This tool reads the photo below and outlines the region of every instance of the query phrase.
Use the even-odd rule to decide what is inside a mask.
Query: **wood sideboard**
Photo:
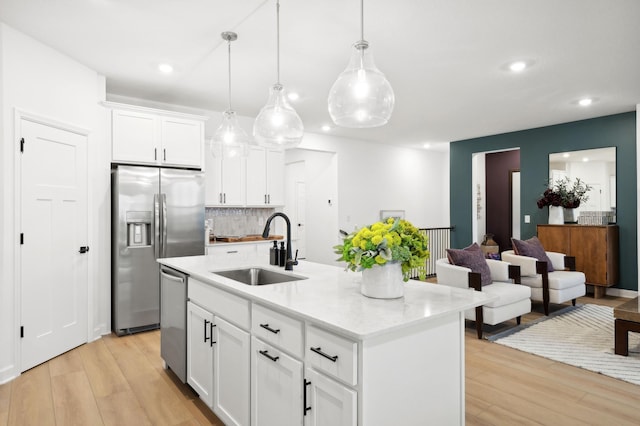
[[[563,253],[575,257],[576,261],[576,270],[584,272],[587,284],[594,286],[594,296],[598,298],[604,296],[606,292],[606,288],[617,284],[619,280],[619,230],[617,225],[594,226],[590,225],[537,225],[537,231],[538,237],[546,250]]]

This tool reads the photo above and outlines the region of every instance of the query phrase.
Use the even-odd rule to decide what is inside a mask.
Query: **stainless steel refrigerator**
[[[198,255],[204,254],[204,174],[199,171],[151,167],[118,165],[112,169],[112,330],[119,335],[158,328],[160,324],[160,265],[156,262],[156,258]],[[186,285],[184,292],[186,299]]]

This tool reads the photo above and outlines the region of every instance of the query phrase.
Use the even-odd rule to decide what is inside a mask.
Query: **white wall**
[[[333,265],[337,256],[333,252],[332,247],[340,243],[338,219],[339,208],[338,191],[338,162],[336,153],[302,149],[286,150],[285,160],[287,164],[304,161],[306,190],[306,215],[305,219],[306,245],[306,260]]]
[[[110,294],[109,257],[104,251],[109,240],[104,241],[109,212],[104,195],[108,190],[108,163],[105,169],[105,146],[104,123],[97,122],[103,117],[98,101],[104,99],[105,87],[104,79],[95,72],[46,46],[16,31],[0,22],[0,120],[2,130],[0,134],[0,183],[2,202],[0,209],[0,241],[2,245],[0,257],[0,384],[19,374],[19,330],[20,314],[17,299],[19,289],[16,264],[19,231],[16,227],[15,207],[15,165],[17,161],[17,144],[14,126],[15,109],[20,110],[59,122],[90,130],[88,152],[90,165],[89,169],[90,223],[89,244],[91,248],[89,264],[90,282],[89,294],[91,298],[90,303],[95,305],[94,315],[89,318],[90,328],[87,335],[90,339],[109,329],[109,299],[104,296]]]
[[[326,135],[306,134],[300,148],[337,152],[338,188],[339,211],[338,216],[340,228],[348,231],[380,220],[380,210],[404,210],[406,219],[419,227],[432,227],[449,226],[449,153],[445,152],[405,148],[359,140],[342,138]]]

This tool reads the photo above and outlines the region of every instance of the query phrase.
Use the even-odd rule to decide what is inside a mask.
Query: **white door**
[[[80,247],[88,246],[87,175],[87,137],[82,135],[22,119],[20,131],[24,141],[24,151],[21,155],[21,232],[23,239],[21,246],[21,323],[23,330],[21,349],[21,371],[24,371],[86,342],[88,334],[87,294],[88,278],[88,253],[81,253]]]
[[[357,393],[353,390],[311,369],[307,368],[305,371],[305,377],[308,385],[306,407],[305,426],[355,426],[357,423]]]
[[[219,317],[215,317],[214,348],[214,403],[213,408],[214,412],[226,425],[231,426],[249,425],[250,413],[250,337],[248,333],[225,321]]]
[[[213,338],[214,332],[213,319],[213,314],[198,306],[191,302],[187,302],[187,383],[192,386],[202,400],[211,408],[213,401],[212,391],[213,389],[213,346],[215,341]]]
[[[292,230],[292,239],[295,243],[294,254],[297,249],[298,259],[306,259],[306,211],[307,207],[306,194],[306,165],[305,161],[299,161],[290,163],[285,166],[286,181],[285,196],[285,213],[290,217]]]
[[[302,373],[303,369],[302,362],[291,357],[256,338],[252,336],[251,371],[251,404],[252,408],[251,417],[251,426],[268,426],[272,425],[287,426],[298,426],[302,424],[303,416],[303,384]]]

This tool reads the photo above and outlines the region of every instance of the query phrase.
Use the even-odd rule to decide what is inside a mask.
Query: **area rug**
[[[632,383],[640,385],[640,335],[636,333],[629,333],[629,357],[614,354],[614,325],[613,308],[605,306],[587,304],[574,307],[569,307],[550,316],[515,328],[509,331],[492,336],[489,340],[493,342],[560,362],[579,367]]]

